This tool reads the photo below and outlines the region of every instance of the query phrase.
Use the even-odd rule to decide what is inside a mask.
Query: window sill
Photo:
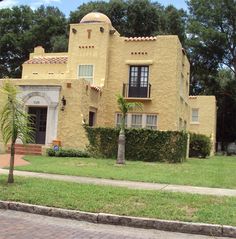
[[[152,65],[153,64],[153,60],[127,60],[126,59],[125,64],[130,65]]]
[[[190,122],[190,124],[195,125],[199,125],[201,123],[199,122]]]
[[[153,99],[151,98],[147,98],[133,97],[126,97],[123,99],[130,101],[128,100],[133,101],[150,101]]]

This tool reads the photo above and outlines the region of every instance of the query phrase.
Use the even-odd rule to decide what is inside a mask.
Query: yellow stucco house
[[[82,124],[86,123],[92,126],[114,127],[120,123],[120,116],[116,100],[116,95],[121,94],[129,101],[139,101],[143,103],[143,111],[128,113],[126,126],[138,128],[143,127],[161,130],[188,130],[205,134],[212,137],[212,141],[215,142],[216,122],[216,106],[215,97],[209,96],[189,97],[189,84],[190,66],[186,55],[177,36],[167,35],[152,37],[122,37],[113,27],[109,18],[102,13],[88,13],[79,24],[71,24],[70,28],[68,52],[56,53],[45,53],[41,46],[36,47],[28,60],[23,65],[22,79],[12,79],[12,81],[22,89],[20,95],[29,113],[35,115],[35,125],[36,129],[35,140],[36,144],[50,146],[53,140],[57,139],[61,141],[63,147],[82,148],[88,143]],[[0,148],[3,149],[3,145],[0,141]],[[0,104],[4,97],[0,96]],[[0,80],[1,85],[4,80]]]

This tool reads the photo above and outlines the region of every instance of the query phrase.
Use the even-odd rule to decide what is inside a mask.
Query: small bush
[[[72,149],[67,149],[59,148],[58,152],[57,150],[56,152],[55,150],[51,148],[47,150],[47,155],[51,157],[90,157],[89,153],[85,151],[78,150]]]
[[[207,137],[206,135],[191,133],[190,136],[190,142],[189,153],[189,157],[198,157],[205,158],[210,155],[211,149],[211,141],[210,137]]]
[[[152,162],[158,161],[161,162],[173,162],[171,163],[182,162],[186,157],[187,134],[183,132],[171,131],[159,131],[147,129],[126,129],[125,133],[126,137],[126,160],[136,160]],[[87,134],[89,142],[88,150],[94,157],[116,158],[117,154],[119,129],[115,128],[97,128],[85,127]]]

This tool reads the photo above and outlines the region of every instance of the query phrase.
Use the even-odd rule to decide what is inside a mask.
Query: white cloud
[[[42,0],[43,3],[48,4],[55,2],[60,2],[62,0]]]
[[[4,0],[0,2],[0,9],[6,8],[10,8],[17,5],[19,3],[18,0]]]

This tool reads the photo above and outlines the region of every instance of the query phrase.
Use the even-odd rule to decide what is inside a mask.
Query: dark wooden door
[[[32,125],[32,126],[34,129],[34,143],[39,144],[45,144],[46,133],[47,115],[47,107],[29,107],[28,113],[31,115]]]
[[[146,98],[148,94],[148,81],[149,67],[147,66],[130,66],[130,70],[129,87],[129,97],[135,97]]]

